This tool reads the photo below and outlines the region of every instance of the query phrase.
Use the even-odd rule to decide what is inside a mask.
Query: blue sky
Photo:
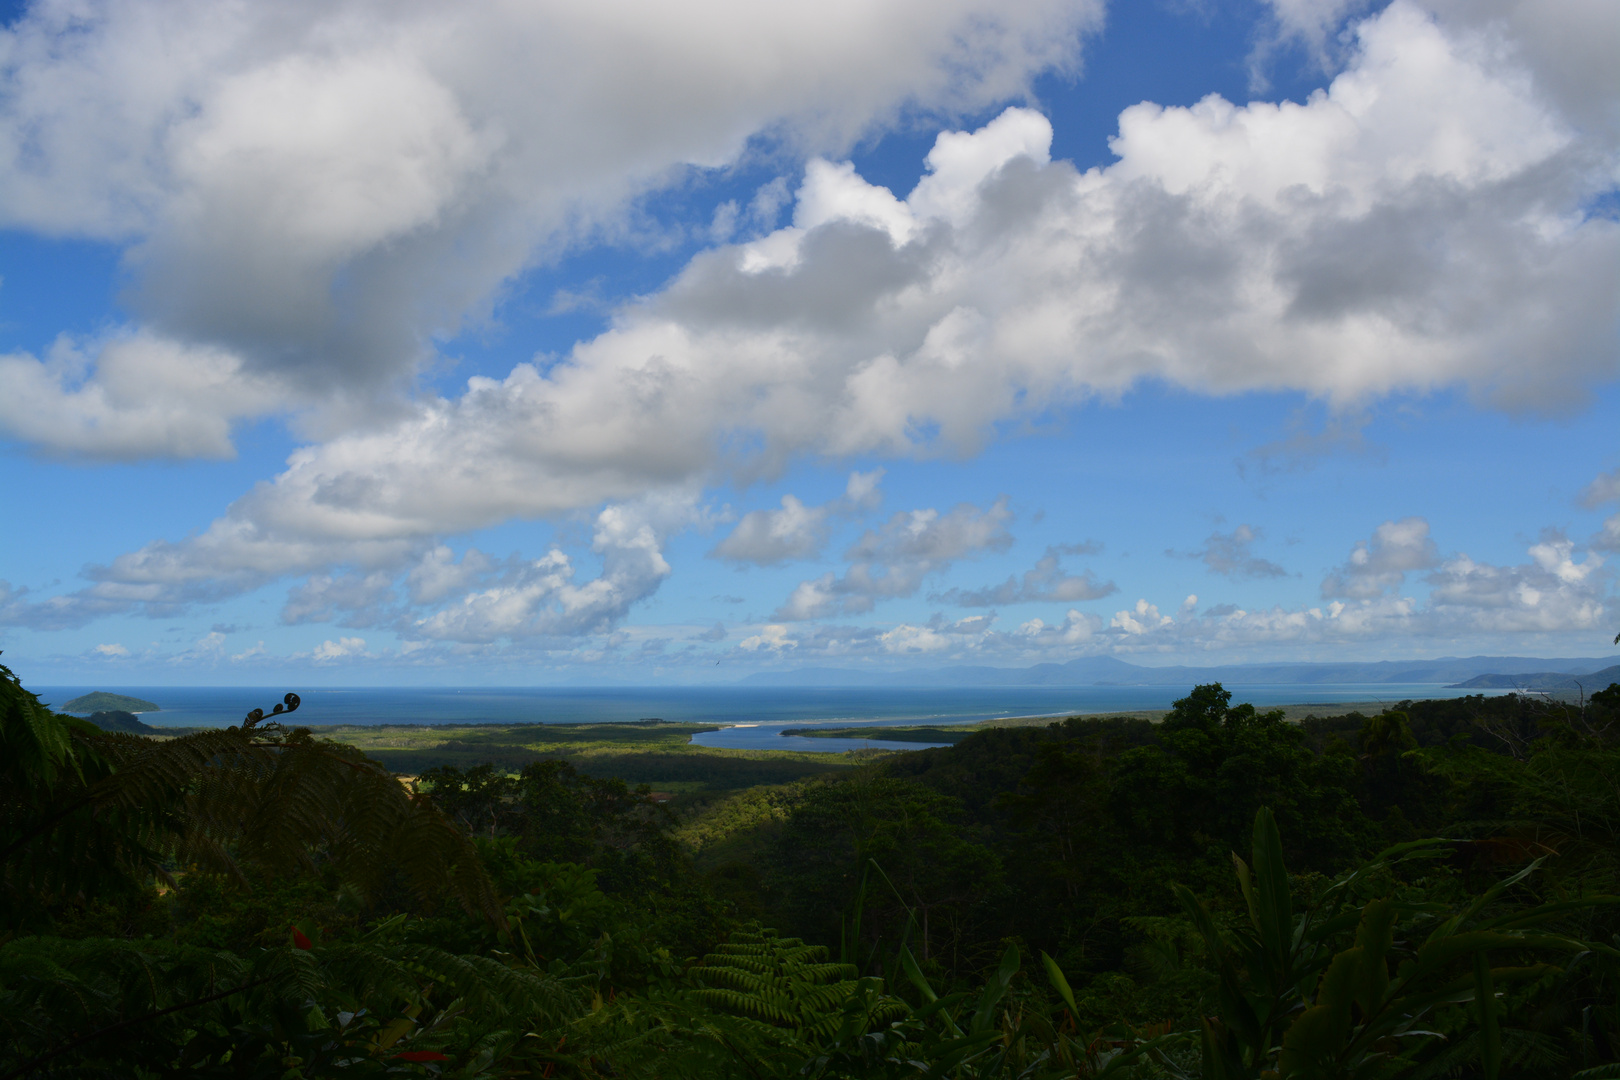
[[[1605,655],[1620,621],[1611,564],[1620,550],[1620,198],[1620,76],[1611,60],[1620,14],[1604,3],[1274,0],[1269,3],[913,0],[784,7],[734,3],[442,6],[337,4],[42,3],[12,9],[0,48],[0,454],[0,649],[28,681],[110,684],[724,682],[763,668],[1021,665],[1105,653],[1145,664],[1494,654]]]

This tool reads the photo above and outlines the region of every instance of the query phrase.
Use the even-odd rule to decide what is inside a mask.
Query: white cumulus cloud
[[[385,571],[375,571],[369,574],[351,571],[340,575],[323,574],[313,575],[302,585],[291,590],[281,613],[281,620],[288,625],[310,622],[339,622],[351,626],[374,626],[385,617],[382,613],[394,603],[394,575]]]
[[[712,555],[728,560],[766,566],[813,557],[819,553],[826,542],[828,533],[827,520],[831,512],[830,506],[808,507],[792,494],[782,496],[780,510],[753,510],[742,518],[732,532],[713,549]]]
[[[1157,606],[1144,599],[1139,599],[1133,608],[1121,610],[1115,613],[1109,624],[1110,627],[1129,635],[1142,635],[1174,625],[1174,618],[1162,615]]]
[[[752,511],[744,515],[731,532],[709,553],[725,560],[767,566],[818,556],[826,543],[833,518],[875,508],[882,501],[878,485],[884,473],[882,468],[865,473],[853,471],[848,479],[844,497],[811,508],[791,494],[782,496],[780,509]]]
[[[795,648],[798,643],[791,638],[787,627],[779,624],[769,624],[762,627],[758,633],[742,639],[738,644],[739,649],[750,652],[780,652]]]
[[[1072,603],[1101,598],[1117,591],[1115,583],[1099,581],[1089,569],[1077,575],[1066,574],[1061,567],[1061,559],[1066,554],[1084,553],[1095,554],[1096,547],[1088,545],[1063,545],[1049,547],[1033,568],[1020,577],[1012,576],[999,585],[976,589],[953,588],[941,594],[932,595],[929,599],[966,607],[990,607],[1017,603],[1050,602]]]
[[[1193,557],[1200,559],[1210,571],[1235,580],[1244,579],[1286,577],[1287,571],[1276,563],[1254,554],[1253,547],[1263,537],[1262,530],[1247,524],[1241,524],[1228,533],[1214,532],[1208,537],[1202,550],[1193,553]]]
[[[1321,594],[1325,600],[1339,597],[1362,600],[1383,596],[1401,588],[1408,573],[1433,568],[1439,561],[1438,547],[1430,537],[1428,521],[1419,517],[1410,517],[1399,521],[1388,521],[1378,527],[1370,539],[1355,544],[1346,563],[1331,571],[1321,584]]]
[[[945,570],[956,560],[990,550],[1004,550],[1013,542],[1004,525],[1012,518],[1005,496],[984,510],[965,503],[942,515],[933,508],[896,513],[880,529],[867,531],[844,555],[851,562],[842,575],[831,572],[799,584],[772,617],[784,621],[799,621],[841,614],[856,614],[871,610],[878,600],[914,596],[929,575]]]
[[[1582,491],[1579,502],[1587,508],[1593,508],[1614,502],[1620,502],[1620,469],[1599,475]],[[1607,552],[1620,552],[1620,511],[1606,518],[1599,534],[1592,539],[1591,545],[1594,549]]]
[[[305,658],[318,662],[330,662],[339,660],[368,657],[365,639],[357,637],[343,637],[335,641],[328,639],[307,653],[294,654],[294,658]]]
[[[592,548],[604,561],[601,576],[582,583],[575,581],[575,570],[569,557],[558,548],[526,565],[520,565],[497,584],[464,595],[415,623],[414,633],[422,637],[468,642],[488,642],[504,637],[569,637],[608,632],[627,615],[631,606],[654,592],[672,569],[662,554],[661,516],[647,507],[609,506],[597,516]]]
[[[990,4],[977,0],[838,0],[813,7],[712,0],[675,7],[640,1],[490,5],[262,0],[223,5],[196,0],[39,0],[0,34],[0,225],[122,245],[133,281],[126,298],[142,330],[214,356],[282,389],[257,400],[260,411],[316,390],[337,414],[412,377],[433,355],[433,339],[486,319],[504,283],[570,244],[615,233],[631,201],[696,169],[734,163],[757,137],[797,150],[840,149],[904,109],[970,111],[1021,93],[1038,71],[1074,64],[1081,32],[1100,23],[1101,3],[1043,0]],[[114,371],[93,373],[80,387],[18,367],[0,369],[0,390],[28,392],[55,412],[114,433],[55,434],[9,414],[0,418],[13,433],[55,449],[107,456],[219,456],[229,422],[206,399],[172,403],[198,417],[155,416],[156,402],[119,395]],[[174,361],[150,355],[134,366],[160,374]]]
[[[244,369],[241,358],[216,346],[192,345],[146,332],[129,332],[86,344],[61,336],[42,360],[25,353],[0,356],[0,429],[47,452],[110,460],[130,457],[229,458],[235,454],[230,432],[234,421],[276,411],[296,401],[278,382]]]

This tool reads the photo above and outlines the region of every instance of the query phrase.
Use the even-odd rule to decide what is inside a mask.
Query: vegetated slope
[[[1377,826],[1356,806],[1354,759],[1348,754],[1313,751],[1302,728],[1246,706],[1233,707],[1219,689],[1190,698],[1162,724],[1126,719],[1072,719],[1045,727],[980,730],[950,748],[927,749],[885,758],[866,779],[812,787],[789,819],[767,826],[776,837],[759,863],[760,905],[775,926],[813,940],[836,939],[852,882],[864,859],[874,859],[889,881],[871,883],[872,906],[862,925],[873,938],[899,935],[910,907],[926,912],[917,943],[946,970],[968,972],[993,959],[1005,939],[1016,938],[1055,956],[1064,969],[1093,974],[1119,968],[1135,939],[1124,919],[1174,914],[1173,881],[1209,888],[1229,874],[1229,852],[1244,846],[1258,806],[1274,807],[1298,868],[1325,871],[1377,844]]]
[[[1567,672],[1541,672],[1522,674],[1485,674],[1453,685],[1458,688],[1491,688],[1545,691],[1593,692],[1620,681],[1620,665],[1614,665],[1588,674],[1573,675]]]
[[[1595,757],[1561,756],[1572,743],[1606,746],[1620,731],[1614,701],[1576,710],[1517,695],[1410,702],[1377,717],[1355,713],[1294,723],[1229,702],[1223,690],[1200,687],[1159,724],[1128,718],[1075,718],[1043,727],[979,730],[953,746],[888,756],[849,780],[789,791],[787,808],[764,801],[751,820],[739,796],[735,831],[705,830],[700,862],[733,899],[783,930],[814,940],[837,940],[853,918],[849,904],[867,859],[884,875],[869,881],[862,931],[870,941],[896,940],[911,912],[922,913],[912,940],[947,973],[980,970],[1011,938],[1051,953],[1074,978],[1097,978],[1118,991],[1107,1008],[1131,1014],[1163,997],[1150,955],[1180,916],[1172,884],[1215,892],[1230,874],[1232,852],[1245,850],[1257,809],[1274,810],[1290,866],[1297,872],[1331,874],[1388,845],[1430,835],[1486,837],[1550,811],[1516,805],[1532,759],[1594,777]],[[1483,873],[1501,852],[1482,846],[1459,859],[1459,873]],[[1584,812],[1620,839],[1620,807]],[[1613,800],[1595,778],[1590,798]]]
[[[73,699],[60,706],[61,711],[74,714],[107,711],[119,711],[135,713],[161,711],[159,704],[135,697],[100,691],[96,691]]]
[[[1161,1054],[1142,1075],[1296,1075],[1307,1056],[1330,1075],[1568,1077],[1620,1058],[1615,909],[1602,895],[1620,885],[1620,688],[1591,695],[1584,708],[1519,695],[1408,703],[1391,712],[1314,717],[1299,725],[1233,702],[1220,685],[1197,687],[1159,724],[1123,717],[979,731],[954,746],[847,762],[831,774],[722,797],[687,819],[620,780],[587,775],[576,764],[668,758],[705,766],[708,755],[647,741],[548,743],[559,754],[507,774],[491,766],[429,770],[409,789],[354,751],[295,730],[204,732],[188,741],[117,734],[44,711],[10,679],[0,687],[0,844],[22,844],[31,859],[0,862],[14,917],[0,950],[0,1073],[168,1074],[561,1076],[707,1079],[1131,1075],[1115,1053]],[[436,731],[405,752],[516,745],[510,729]],[[117,890],[71,876],[106,872],[98,843],[117,840],[129,866]],[[453,902],[457,884],[493,884],[499,908]],[[176,881],[156,875],[210,854]],[[147,847],[178,827],[184,847]]]

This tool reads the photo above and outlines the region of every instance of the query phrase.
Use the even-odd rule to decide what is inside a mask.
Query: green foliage
[[[30,692],[22,688],[20,680],[8,667],[0,664],[0,779],[9,787],[16,785],[40,786],[49,789],[56,787],[64,772],[76,773],[72,733],[83,728],[82,722],[53,714]]]
[[[802,1074],[815,1077],[999,1076],[1103,1076],[1140,1069],[1186,1078],[1340,1078],[1397,1076],[1424,1065],[1447,1072],[1461,1063],[1460,1048],[1486,1077],[1497,1078],[1511,1061],[1506,1049],[1542,1049],[1541,1064],[1550,1060],[1546,1038],[1504,1022],[1515,1011],[1504,998],[1510,985],[1533,988],[1514,1003],[1519,1009],[1594,952],[1614,956],[1615,951],[1560,933],[1554,924],[1618,901],[1599,895],[1529,906],[1513,897],[1536,868],[1535,863],[1477,895],[1447,903],[1436,889],[1395,889],[1391,871],[1447,855],[1444,841],[1424,841],[1395,848],[1321,887],[1297,914],[1274,816],[1264,807],[1256,815],[1251,862],[1233,858],[1246,917],[1221,921],[1187,889],[1178,893],[1218,979],[1214,1007],[1195,1034],[1119,1027],[1079,1040],[1061,1031],[1044,1010],[1008,997],[1020,965],[1017,946],[1009,946],[998,969],[977,992],[938,995],[903,944],[897,960],[921,998],[900,1017],[876,1017],[875,1008],[896,1006],[877,979],[862,980],[845,1005],[845,1022],[807,1062]],[[1058,963],[1042,953],[1047,979],[1072,1018],[1083,1009]],[[1548,955],[1569,958],[1563,967],[1545,960]],[[1189,1036],[1197,1039],[1196,1054],[1185,1053]]]
[[[1444,841],[1432,840],[1397,846],[1323,888],[1296,915],[1276,822],[1264,807],[1255,818],[1252,864],[1232,856],[1248,918],[1225,928],[1190,891],[1178,888],[1178,898],[1202,935],[1219,977],[1218,1014],[1205,1020],[1202,1029],[1203,1076],[1221,1078],[1306,1078],[1394,1076],[1438,1055],[1444,1045],[1433,1028],[1433,1014],[1444,1007],[1472,1003],[1481,1065],[1486,1076],[1497,1077],[1503,1059],[1496,986],[1545,978],[1560,970],[1543,958],[1560,952],[1577,958],[1596,949],[1613,952],[1553,930],[1552,925],[1581,910],[1620,902],[1607,896],[1589,896],[1529,907],[1509,902],[1510,893],[1537,868],[1536,862],[1463,904],[1449,905],[1434,896],[1386,894],[1358,903],[1372,879],[1412,861],[1446,855]]]
[[[922,785],[861,769],[849,781],[812,786],[774,836],[761,862],[773,914],[805,937],[823,941],[840,940],[844,921],[861,922],[868,947],[883,939],[895,942],[912,911],[916,912],[918,948],[925,962],[942,955],[955,964],[965,943],[975,940],[974,926],[983,900],[999,888],[1001,869],[995,855],[964,832],[959,803]],[[863,892],[858,910],[848,908],[858,883],[872,862],[883,868],[888,886]]]
[[[1558,877],[1598,878],[1606,887],[1620,892],[1620,747],[1604,740],[1567,738],[1537,739],[1522,761],[1470,747],[1436,761],[1432,767],[1466,799],[1455,828],[1483,839],[1502,854],[1557,855],[1551,871]]]
[[[388,942],[396,921],[363,942],[285,944],[245,959],[232,953],[161,942],[22,938],[0,946],[0,1070],[71,1070],[79,1074],[172,1074],[267,1077],[419,1073],[404,1055],[474,1066],[491,1064],[523,1037],[525,1025],[544,1020],[556,1025],[579,1010],[579,991],[544,973],[514,969],[482,956],[456,956],[434,947]]]
[[[1047,979],[1072,1019],[1055,1022],[1038,1000],[1014,992],[1015,979],[1021,974],[1018,946],[1010,945],[980,989],[939,996],[905,945],[901,945],[896,961],[919,998],[914,1007],[884,993],[882,979],[865,978],[846,1002],[840,1027],[801,1067],[800,1076],[830,1080],[952,1076],[968,1080],[1084,1076],[1092,1080],[1129,1075],[1153,1061],[1169,1062],[1164,1053],[1181,1037],[1162,1031],[1138,1031],[1122,1025],[1081,1035],[1071,1024],[1078,1004],[1063,971],[1048,955],[1041,954]]]
[[[430,770],[420,777],[431,801],[470,832],[491,837],[512,837],[525,857],[538,860],[579,862],[599,871],[607,887],[617,892],[644,893],[676,874],[685,855],[667,833],[673,822],[666,809],[653,801],[646,786],[632,789],[620,779],[598,779],[582,774],[566,761],[544,760],[527,765],[516,777],[498,774],[488,765],[464,771],[451,766]]]
[[[734,837],[786,820],[810,790],[810,784],[800,783],[772,786],[758,786],[706,805],[682,822],[674,831],[674,836],[691,851],[698,856]]]
[[[760,752],[726,751],[696,752],[676,752],[601,753],[581,756],[573,762],[581,772],[599,778],[623,778],[628,781],[660,785],[687,784],[718,792],[740,790],[760,785],[779,785],[810,778],[838,776],[850,772],[851,761],[842,755],[811,753],[792,755],[778,751]]]
[[[693,973],[701,988],[694,992],[695,999],[723,1012],[798,1031],[811,1039],[828,1035],[839,1027],[842,1005],[856,989],[854,965],[832,962],[825,946],[807,945],[799,938],[781,938],[773,931],[755,925],[733,932],[728,940],[704,957]]]
[[[575,863],[540,862],[520,855],[515,838],[479,839],[480,853],[503,894],[510,896],[504,908],[508,928],[488,931],[502,944],[517,947],[532,966],[542,966],[556,959],[572,960],[587,951],[594,942],[620,928],[618,906],[596,885],[597,871]]]
[[[667,1080],[751,1080],[793,1076],[805,1050],[800,1031],[713,1009],[696,998],[691,985],[668,989],[654,989],[643,995],[624,995],[598,1005],[565,1033],[549,1039],[551,1060],[560,1075]]]
[[[1083,998],[1135,1010],[1129,1018],[1146,1023],[1186,1014],[1196,1003],[1198,977],[1188,968],[1149,963],[1139,935],[1125,920],[1176,915],[1172,881],[1212,890],[1226,879],[1229,851],[1246,845],[1254,811],[1263,802],[1280,807],[1292,859],[1313,870],[1332,871],[1377,848],[1380,830],[1357,803],[1362,780],[1350,749],[1319,750],[1299,726],[1232,702],[1223,687],[1196,687],[1160,726],[1130,718],[1071,719],[1043,727],[980,730],[954,746],[888,757],[872,770],[885,779],[914,782],[934,794],[929,815],[954,833],[957,865],[977,864],[956,894],[940,880],[952,859],[935,856],[931,887],[944,902],[944,934],[930,916],[918,954],[962,976],[994,961],[1006,938],[1052,953],[1083,987],[1106,975],[1108,986]],[[833,940],[832,916],[853,892],[860,871],[850,838],[860,814],[841,811],[834,790],[859,782],[853,779],[792,810],[787,821],[758,830],[766,854],[751,858],[759,872],[754,910],[783,928],[817,940]],[[897,914],[874,912],[869,936],[895,935]],[[740,868],[732,876],[739,894],[747,883]],[[745,837],[727,843],[750,857]],[[884,809],[887,819],[903,823],[906,813]],[[878,861],[893,874],[890,858],[879,854]]]
[[[468,839],[426,800],[413,795],[385,770],[353,749],[314,738],[305,730],[252,720],[238,727],[161,740],[100,730],[80,720],[48,713],[8,670],[0,668],[0,854],[0,920],[15,929],[39,917],[45,904],[83,895],[136,891],[175,863],[228,875],[242,882],[311,870],[318,860],[363,893],[373,893],[402,878],[427,905],[448,894],[470,910],[500,920],[494,894]]]
[[[645,786],[632,790],[621,780],[603,780],[582,775],[565,761],[534,762],[515,777],[501,775],[489,768],[431,770],[420,779],[430,798],[450,816],[495,843],[483,845],[486,857],[510,893],[554,889],[558,866],[575,865],[590,872],[593,885],[614,902],[613,917],[598,921],[594,932],[603,936],[600,961],[616,984],[638,987],[666,977],[676,956],[690,956],[707,948],[725,932],[723,907],[704,888],[683,848],[670,834],[675,820],[666,807],[654,802]],[[565,933],[560,939],[531,942],[536,957],[557,957],[579,943]],[[529,881],[502,863],[528,867],[551,883]],[[548,900],[536,899],[531,902],[552,912],[562,910]]]
[[[1259,713],[1250,705],[1230,706],[1230,693],[1216,684],[1196,687],[1189,697],[1176,702],[1157,743],[1122,752],[1111,770],[1118,816],[1135,845],[1186,855],[1196,854],[1203,836],[1217,841],[1223,851],[1240,846],[1259,806],[1270,806],[1287,830],[1297,863],[1325,870],[1355,856],[1366,838],[1365,819],[1353,795],[1353,765],[1347,755],[1312,753],[1298,727],[1283,721],[1281,712]],[[1153,791],[1152,799],[1134,798],[1131,793]]]

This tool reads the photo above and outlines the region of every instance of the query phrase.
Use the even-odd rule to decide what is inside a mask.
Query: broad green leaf
[[[985,1030],[991,1022],[995,1006],[1006,993],[1020,966],[1020,955],[1016,944],[1010,944],[1004,954],[995,976],[986,984],[969,1030],[976,1034]]]
[[[1061,969],[1053,959],[1043,950],[1040,955],[1050,983],[1057,991],[1070,1010],[1072,1016],[1078,1017],[1079,1011],[1071,987]]]
[[[1481,1061],[1485,1080],[1498,1080],[1501,1062],[1501,1041],[1492,976],[1487,956],[1481,951],[1475,953],[1473,960],[1475,987],[1475,1000],[1480,1020],[1480,1039]]]
[[[1386,956],[1393,942],[1395,911],[1388,899],[1371,901],[1365,908],[1357,934],[1357,943],[1362,955],[1356,998],[1364,1016],[1374,1015],[1382,1006],[1389,989],[1389,980]]]
[[[1276,821],[1269,808],[1263,807],[1256,813],[1253,843],[1253,889],[1250,905],[1261,941],[1277,971],[1281,982],[1292,982],[1288,975],[1293,947],[1293,915],[1290,887]]]

